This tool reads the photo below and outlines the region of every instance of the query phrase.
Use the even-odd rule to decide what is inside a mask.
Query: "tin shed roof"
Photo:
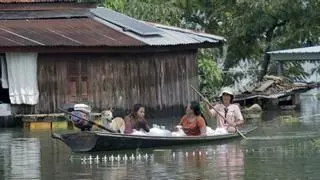
[[[93,3],[97,1],[91,0],[92,1],[88,0],[83,1],[77,0],[0,0],[0,3],[4,4],[8,3],[6,4],[13,3]]]
[[[150,45],[179,45],[198,44],[204,44],[219,45],[224,44],[226,40],[222,37],[204,33],[197,32],[185,29],[178,28],[176,27],[168,26],[152,23],[153,26],[158,28],[162,30],[163,32],[162,37],[144,38],[139,38],[138,36],[138,39]]]
[[[314,46],[310,47],[298,48],[282,50],[266,52],[271,55],[270,56],[272,60],[313,60],[320,60],[320,46]]]
[[[221,45],[227,41],[223,37],[179,28],[141,21],[132,18],[118,13],[117,19],[111,15],[116,12],[102,8],[95,8],[93,9],[72,9],[25,11],[10,11],[0,12],[0,47],[45,47],[58,46],[98,47],[132,47],[143,46],[147,47],[158,46],[190,46],[193,48],[212,47]]]
[[[96,8],[89,11],[95,16],[94,19],[118,31],[126,34],[147,44],[151,46],[161,46],[184,45],[199,45],[199,47],[204,46],[215,46],[224,44],[227,40],[223,37],[210,34],[197,32],[185,29],[169,26],[153,23],[141,21],[139,22],[153,27],[158,29],[163,33],[159,33],[159,35],[151,36],[142,36],[135,33],[131,31],[128,31],[122,27],[114,23],[107,21],[108,17],[104,17],[104,8]],[[131,18],[127,16],[129,21]]]
[[[97,0],[0,0],[0,10],[3,11],[23,10],[36,11],[40,10],[59,9],[74,9],[95,8],[97,4]]]
[[[270,54],[280,54],[295,53],[320,53],[320,46],[312,46],[312,47],[296,48],[292,49],[280,50],[268,52]]]
[[[6,47],[15,46],[121,46],[139,46],[144,45],[144,43],[106,26],[92,19],[86,18],[79,18],[75,19],[52,19],[30,20],[0,20],[0,46]]]
[[[46,10],[42,10],[30,11],[26,10],[14,11],[0,11],[0,20],[24,20],[29,19],[27,20],[35,19],[39,19],[37,20],[44,19],[57,19],[59,18],[63,20],[64,19],[77,18],[86,18],[90,17],[90,13],[88,10],[82,9],[56,9],[54,10],[49,10],[51,11]]]

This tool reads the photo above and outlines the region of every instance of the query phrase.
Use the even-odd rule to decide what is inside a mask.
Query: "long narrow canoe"
[[[156,136],[127,135],[115,133],[110,133],[102,131],[94,131],[90,132],[76,132],[58,134],[53,132],[52,137],[60,140],[66,144],[73,152],[82,152],[103,151],[122,150],[127,149],[150,148],[179,145],[183,145],[200,143],[213,142],[220,142],[225,140],[234,138],[241,137],[239,133],[210,136],[186,136],[182,137]],[[245,135],[257,128],[258,127],[254,127],[249,129],[239,130]]]

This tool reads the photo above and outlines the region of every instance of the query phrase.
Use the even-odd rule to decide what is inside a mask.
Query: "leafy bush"
[[[222,82],[222,71],[218,68],[217,64],[208,54],[203,51],[199,51],[199,55],[197,60],[198,62],[198,74],[200,82],[200,90],[202,94],[210,99],[215,96],[215,92],[219,90],[221,86]]]

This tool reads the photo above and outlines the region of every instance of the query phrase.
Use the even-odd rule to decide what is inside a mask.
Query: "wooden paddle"
[[[59,110],[65,113],[70,115],[81,119],[91,123],[94,125],[95,125],[100,128],[112,133],[116,133],[117,132],[113,130],[101,125],[96,123],[96,122],[89,120],[86,119],[75,115],[69,112],[62,109],[63,108],[58,107]]]
[[[216,110],[216,113],[222,117],[227,123],[228,121],[223,117],[224,116],[220,114],[208,100],[199,92],[191,85],[190,85],[193,90],[208,104],[212,107],[215,112]],[[238,134],[239,133],[244,139],[248,139],[238,130],[239,129],[235,127],[235,128]]]

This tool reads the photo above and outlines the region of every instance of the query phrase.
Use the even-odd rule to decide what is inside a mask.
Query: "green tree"
[[[220,89],[222,82],[222,73],[220,69],[219,69],[217,65],[210,56],[208,51],[204,50],[200,50],[202,51],[199,51],[198,60],[198,74],[200,82],[200,89],[202,94],[207,97],[211,99],[215,96],[214,92],[216,92]]]
[[[316,0],[279,0],[230,0],[226,1],[214,0],[181,0],[177,4],[186,11],[184,16],[189,24],[200,26],[208,33],[218,34],[226,37],[228,41],[228,52],[226,60],[224,63],[225,70],[237,66],[241,60],[249,60],[255,63],[259,63],[262,70],[259,78],[261,79],[265,74],[270,73],[269,67],[273,67],[270,57],[266,52],[276,49],[280,49],[298,47],[308,43],[310,45],[319,43],[320,31],[319,23],[320,21],[320,1]],[[293,63],[297,68],[291,67],[292,64],[285,66],[288,70],[287,76],[305,75],[303,72],[299,63]]]

